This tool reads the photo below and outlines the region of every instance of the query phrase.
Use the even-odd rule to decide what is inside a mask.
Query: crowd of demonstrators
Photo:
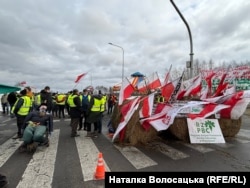
[[[44,136],[47,130],[50,135],[53,130],[53,117],[51,114],[47,113],[47,107],[45,104],[41,104],[40,108],[39,106],[39,111],[35,110],[29,113],[24,120],[22,127],[23,143],[20,148],[21,150],[25,150],[29,148],[33,149],[34,151],[37,147],[39,143],[40,144],[48,145],[49,141],[47,137],[46,139]]]

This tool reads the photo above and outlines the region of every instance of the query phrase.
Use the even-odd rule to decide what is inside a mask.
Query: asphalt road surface
[[[16,135],[16,119],[0,113],[0,173],[4,173],[7,177],[9,181],[8,188],[42,188],[46,187],[59,188],[93,188],[104,187],[105,182],[103,178],[97,179],[95,177],[99,154],[102,153],[103,159],[102,163],[106,172],[246,172],[250,172],[250,115],[246,110],[240,131],[235,137],[229,138],[225,138],[226,144],[192,144],[174,139],[159,140],[144,146],[130,146],[122,147],[113,143],[111,139],[107,136],[107,126],[110,116],[105,114],[103,120],[103,132],[96,138],[89,138],[85,137],[86,131],[79,131],[80,137],[70,138],[70,118],[60,119],[54,118],[54,131],[50,138],[50,147],[40,146],[33,154],[27,153],[19,153],[18,148],[23,141],[11,139]]]

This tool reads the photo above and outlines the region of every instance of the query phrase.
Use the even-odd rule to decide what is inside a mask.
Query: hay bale
[[[241,125],[242,121],[242,117],[241,116],[238,120],[228,119],[222,119],[224,118],[218,119],[222,132],[223,136],[226,137],[233,137],[239,132]]]
[[[121,143],[120,141],[119,144],[133,145],[137,145],[142,144],[144,145],[153,140],[157,138],[157,136],[158,132],[152,127],[150,127],[150,129],[146,131],[141,125],[139,121],[139,110],[141,109],[142,105],[142,103],[140,103],[138,108],[134,113],[129,121],[126,126],[125,138],[124,139]],[[115,106],[111,119],[112,125],[115,130],[118,126],[122,117],[120,110],[118,105],[116,106]],[[127,104],[128,101],[126,99],[122,105]],[[117,142],[118,138],[116,141]]]

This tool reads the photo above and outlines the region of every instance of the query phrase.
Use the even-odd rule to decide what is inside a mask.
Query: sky
[[[19,82],[26,81],[28,86],[33,87],[35,91],[39,91],[48,85],[54,92],[66,92],[76,88],[80,90],[90,85],[94,87],[99,86],[110,87],[122,81],[122,74],[129,79],[134,72],[139,72],[147,76],[156,71],[161,80],[172,64],[172,70],[182,70],[186,68],[186,62],[190,60],[191,42],[187,27],[174,7],[170,0],[45,0],[24,0],[20,1],[8,0],[0,0],[0,84],[13,85]],[[193,59],[206,62],[212,60],[216,64],[233,61],[240,62],[250,61],[250,0],[173,0],[175,4],[187,22],[191,32],[192,39]],[[75,84],[76,77],[84,72],[88,74]]]

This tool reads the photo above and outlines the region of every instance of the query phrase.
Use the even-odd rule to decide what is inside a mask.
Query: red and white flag
[[[161,89],[161,93],[165,100],[166,101],[168,102],[171,97],[173,93],[181,78],[182,77],[180,77],[176,79],[171,82],[169,82],[162,87]]]
[[[142,99],[142,106],[140,110],[139,111],[139,117],[142,118],[146,118],[151,116],[152,114],[153,107],[154,101],[154,99],[155,93],[153,93],[149,95]]]
[[[119,95],[119,98],[118,105],[121,105],[125,99],[126,99],[131,96],[131,95],[134,91],[134,87],[133,86],[129,81],[127,78],[125,78],[122,83]]]
[[[146,82],[146,86],[142,86],[141,88],[141,85],[138,85],[138,90],[139,92],[143,92],[151,90],[154,90],[160,87],[161,87],[161,82],[158,76],[157,72],[155,72],[150,75],[151,76],[145,77]]]
[[[200,92],[202,87],[201,86],[201,82],[202,78],[201,80],[201,75],[196,76],[193,80],[193,81],[189,87],[187,88],[185,93],[184,96],[188,96],[195,95]]]
[[[215,76],[216,73],[212,71],[206,78],[205,76],[205,82],[206,80],[207,85],[208,89],[207,87],[208,90],[207,95],[210,96],[212,95],[212,77]]]
[[[227,75],[227,72],[223,74],[218,85],[216,90],[213,96],[213,97],[217,97],[218,96],[223,95],[223,91],[227,88],[228,83],[226,82],[225,84],[224,82]]]
[[[231,107],[228,105],[220,104],[208,103],[210,104],[205,104],[203,110],[198,114],[187,114],[188,118],[192,119],[199,118],[205,118],[210,116],[218,112],[223,109]]]
[[[164,85],[166,85],[170,79],[170,72],[172,67],[172,63],[168,71],[165,76],[165,78],[163,84]]]
[[[223,102],[223,104],[231,106],[229,108],[221,110],[220,113],[220,117],[223,118],[235,119],[236,120],[240,118],[244,113],[250,101],[250,91],[249,90],[245,91],[241,91],[236,93],[229,98]]]
[[[75,81],[75,83],[77,83],[88,73],[85,73],[78,75]]]
[[[125,132],[125,127],[134,113],[137,109],[139,105],[139,101],[140,97],[136,97],[128,102],[128,103],[121,106],[121,111],[122,117],[120,122],[113,136],[112,141],[118,136],[118,133],[120,136],[120,140],[121,142],[124,138]]]

